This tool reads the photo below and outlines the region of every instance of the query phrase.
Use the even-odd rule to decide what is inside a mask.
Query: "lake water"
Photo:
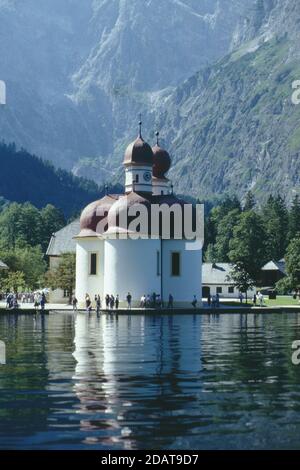
[[[7,343],[7,365],[0,365],[0,449],[241,449],[300,449],[300,367],[291,364],[292,342],[300,337],[300,314],[245,314],[150,316],[102,316],[64,313],[33,317],[29,316],[0,315],[0,339]]]

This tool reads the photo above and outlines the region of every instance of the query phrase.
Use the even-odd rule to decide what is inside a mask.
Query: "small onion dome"
[[[119,198],[112,206],[109,211],[108,217],[108,221],[110,225],[106,233],[107,235],[111,234],[120,233],[129,233],[128,230],[130,224],[139,214],[135,216],[128,216],[128,210],[134,206],[136,206],[138,212],[138,206],[141,205],[146,206],[147,210],[148,218],[148,229],[150,230],[151,199],[151,197],[148,198],[134,192],[130,192],[130,193]],[[147,233],[146,235],[149,233],[147,229]]]
[[[169,171],[171,164],[171,159],[169,153],[165,150],[160,147],[158,141],[158,137],[159,133],[156,133],[157,137],[157,143],[152,149],[154,157],[153,168],[153,177],[161,179],[165,178],[165,174]]]
[[[99,200],[93,202],[86,207],[83,211],[80,218],[80,232],[78,236],[85,236],[85,237],[98,235],[103,233],[103,230],[98,233],[99,229],[97,231],[97,227],[100,222],[107,217],[107,215],[112,205],[116,202],[120,195],[107,195]]]
[[[153,167],[153,153],[151,148],[149,144],[143,140],[142,136],[140,134],[139,137],[126,148],[124,159],[124,165],[126,166],[133,165],[138,166],[143,165]]]

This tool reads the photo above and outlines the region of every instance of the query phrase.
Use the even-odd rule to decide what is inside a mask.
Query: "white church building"
[[[187,203],[174,195],[172,187],[166,175],[172,165],[168,152],[160,147],[157,134],[157,144],[152,148],[141,136],[141,122],[138,138],[127,147],[124,158],[125,182],[125,194],[107,194],[103,198],[88,205],[81,214],[79,232],[74,238],[76,245],[76,295],[80,307],[84,305],[86,293],[93,301],[94,295],[100,295],[102,302],[106,294],[119,296],[121,307],[125,305],[125,300],[129,291],[132,296],[132,306],[138,306],[142,295],[157,293],[166,304],[171,293],[176,307],[190,306],[195,294],[201,306],[202,290],[201,276],[202,270],[202,254],[201,249],[192,250],[187,248],[186,238],[177,239],[174,219],[170,229],[170,237],[164,238],[159,227],[159,236],[152,238],[149,231],[151,223],[151,208],[153,204],[171,208],[174,204],[182,207]],[[147,209],[149,216],[149,224],[147,233],[138,227],[135,232],[130,229],[131,215],[136,207],[142,205]]]

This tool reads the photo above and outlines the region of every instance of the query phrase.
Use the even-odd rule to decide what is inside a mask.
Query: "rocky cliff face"
[[[158,126],[174,156],[173,177],[182,193],[188,187],[194,196],[209,197],[224,191],[243,193],[252,187],[260,198],[267,191],[279,188],[291,196],[298,186],[300,136],[297,127],[299,108],[291,104],[291,84],[294,79],[300,79],[298,38],[300,13],[298,0],[87,0],[26,0],[0,0],[0,29],[1,79],[7,82],[8,104],[0,109],[1,136],[65,167],[72,168],[76,174],[93,178],[99,183],[120,178],[119,168],[125,146],[135,136],[137,116],[142,112],[145,138],[154,141],[154,132]]]
[[[68,168],[75,166],[75,172],[94,177],[100,180],[110,178],[115,167],[114,159],[123,148],[123,143],[134,136],[138,112],[143,112],[147,124],[149,110],[153,110],[169,92],[168,88],[176,86],[206,63],[211,63],[229,51],[236,25],[245,8],[246,0],[84,0],[25,0],[0,0],[0,29],[1,79],[7,81],[8,97],[7,107],[1,109],[0,118],[1,136],[8,141],[13,141],[40,155]],[[92,161],[98,173],[90,170]],[[154,127],[151,117],[150,129]]]
[[[195,197],[205,198],[226,192],[234,192],[242,196],[251,188],[261,200],[270,192],[280,191],[289,201],[299,189],[300,176],[300,131],[299,127],[300,107],[292,104],[292,82],[300,78],[298,41],[299,35],[300,3],[296,0],[281,1],[257,2],[256,18],[260,11],[261,16],[255,27],[249,21],[239,33],[245,42],[235,51],[211,67],[205,68],[176,89],[166,104],[162,120],[167,131],[167,140],[172,149],[174,160],[172,174],[182,192],[187,186]]]

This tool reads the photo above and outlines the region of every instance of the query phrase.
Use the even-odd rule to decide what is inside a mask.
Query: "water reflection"
[[[300,337],[300,314],[271,315],[257,314],[246,315],[168,316],[140,316],[88,315],[79,313],[75,317],[70,314],[31,317],[4,315],[0,317],[0,338],[7,342],[8,349],[8,365],[0,368],[0,448],[84,448],[88,449],[185,448],[203,449],[256,448],[300,448],[300,369],[291,363],[291,343]]]

